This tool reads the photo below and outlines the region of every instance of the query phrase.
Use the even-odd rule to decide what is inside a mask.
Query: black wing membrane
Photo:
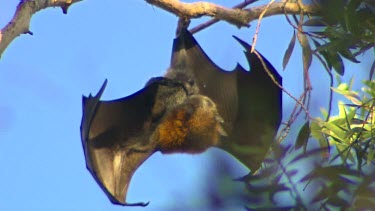
[[[155,84],[150,85],[130,96],[112,101],[99,101],[106,84],[106,80],[102,87],[96,96],[83,97],[83,115],[81,127],[82,145],[83,145],[87,167],[97,182],[113,203],[130,206],[145,206],[148,204],[142,203],[129,204],[125,202],[128,187],[132,175],[142,162],[148,158],[154,151],[154,147],[146,143],[148,139],[149,126],[151,119],[151,112],[157,91],[159,85]],[[139,142],[137,149],[127,147],[129,146],[134,147],[134,142]],[[138,150],[138,148],[142,148],[142,153],[133,153],[134,150]]]
[[[241,67],[236,67],[237,73],[238,109],[235,122],[232,133],[228,138],[228,142],[223,148],[238,158],[254,172],[259,168],[276,135],[280,125],[282,117],[282,90],[278,85],[282,86],[282,78],[271,64],[258,52],[266,66],[267,70],[263,67],[262,62],[255,53],[250,53],[251,46],[245,42],[235,37],[240,44],[246,49],[245,54],[250,65],[250,71],[246,71]],[[277,83],[272,80],[272,76]]]
[[[172,69],[183,69],[193,76],[195,82],[199,88],[199,94],[205,95],[213,100],[216,104],[220,114],[224,120],[224,129],[228,132],[228,136],[220,147],[230,153],[248,167],[253,172],[258,169],[276,134],[281,121],[282,105],[282,91],[272,80],[263,66],[260,59],[256,55],[249,52],[251,46],[245,42],[237,38],[241,45],[246,49],[245,54],[250,64],[251,71],[247,71],[239,65],[232,72],[225,71],[212,62],[210,58],[206,55],[192,35],[187,30],[183,30],[174,42],[171,64]],[[282,83],[282,78],[270,63],[260,54],[273,78],[281,85]]]

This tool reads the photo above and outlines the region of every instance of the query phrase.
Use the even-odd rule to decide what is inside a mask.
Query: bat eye
[[[193,86],[195,83],[196,82],[192,79],[189,79],[188,82],[190,86]]]

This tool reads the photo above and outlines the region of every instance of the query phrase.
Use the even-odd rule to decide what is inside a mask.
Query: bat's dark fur
[[[88,169],[113,203],[131,206],[143,206],[148,205],[143,203],[128,204],[125,200],[130,179],[137,168],[150,156],[156,151],[167,153],[181,152],[186,153],[200,153],[212,146],[217,146],[229,152],[243,163],[253,172],[258,169],[276,133],[281,120],[281,90],[274,83],[263,67],[259,58],[255,55],[248,52],[251,46],[236,38],[245,48],[251,71],[245,71],[240,65],[232,72],[223,71],[212,62],[187,30],[182,30],[174,42],[171,66],[164,77],[152,78],[143,89],[127,97],[111,101],[100,101],[106,82],[96,96],[83,97],[83,115],[81,127],[82,141]],[[275,69],[263,58],[270,72],[277,82],[281,85],[281,78]]]

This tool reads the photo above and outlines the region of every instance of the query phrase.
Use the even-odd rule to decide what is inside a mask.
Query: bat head
[[[158,149],[163,153],[174,153],[178,152],[183,153],[202,153],[210,147],[218,145],[221,137],[226,135],[226,133],[222,126],[223,119],[219,114],[215,104],[210,98],[202,95],[192,95],[187,97],[183,103],[177,105],[166,112],[163,118],[158,125],[154,133],[154,137],[157,139]]]

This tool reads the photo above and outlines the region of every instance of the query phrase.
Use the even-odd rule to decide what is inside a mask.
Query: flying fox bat
[[[201,48],[189,31],[183,29],[174,41],[170,67],[164,77],[151,78],[144,88],[130,96],[110,101],[100,101],[101,96],[104,91],[107,81],[103,85],[96,96],[83,97],[83,114],[81,126],[81,136],[87,167],[95,179],[110,199],[112,203],[129,206],[145,206],[149,203],[126,203],[127,191],[132,175],[141,164],[156,151],[164,153],[200,153],[213,146],[219,147],[230,153],[250,169],[252,173],[259,168],[275,136],[281,121],[282,106],[281,101],[282,91],[274,81],[281,85],[282,78],[267,60],[261,56],[267,69],[264,68],[261,61],[256,55],[249,52],[251,46],[235,37],[245,49],[245,54],[250,64],[250,72],[238,65],[232,72],[224,71],[214,64]]]

